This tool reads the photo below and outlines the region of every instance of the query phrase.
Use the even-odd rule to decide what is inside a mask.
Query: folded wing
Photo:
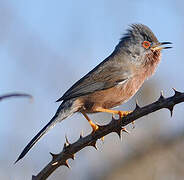
[[[96,67],[81,79],[74,84],[61,98],[56,101],[57,102],[64,100],[66,100],[77,97],[86,95],[92,93],[96,91],[104,90],[125,82],[128,78],[130,78],[131,73],[125,68],[121,68],[123,67],[117,64],[119,63],[113,63],[113,61],[104,61]]]

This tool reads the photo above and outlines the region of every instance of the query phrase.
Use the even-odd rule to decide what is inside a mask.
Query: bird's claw
[[[99,126],[94,123],[90,120],[89,123],[92,128],[92,132],[95,133],[99,128]]]
[[[133,111],[118,111],[119,119],[121,119],[125,116],[126,116],[132,112]]]

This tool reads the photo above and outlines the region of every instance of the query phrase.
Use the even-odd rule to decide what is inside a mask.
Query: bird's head
[[[172,47],[164,46],[161,45],[172,44],[169,42],[159,42],[156,37],[150,29],[146,26],[142,24],[134,24],[130,26],[130,29],[128,29],[126,34],[122,37],[119,43],[116,48],[116,49],[124,52],[129,56],[128,60],[129,59],[137,64],[144,65],[147,63],[153,63],[160,60],[160,56],[161,50],[170,48]]]

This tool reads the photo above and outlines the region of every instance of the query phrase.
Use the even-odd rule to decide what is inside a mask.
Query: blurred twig
[[[20,93],[11,93],[9,94],[1,95],[0,97],[0,101],[8,98],[15,97],[25,97],[32,98],[32,96],[28,94]]]
[[[161,109],[166,108],[170,110],[172,116],[173,109],[175,105],[179,103],[184,102],[184,93],[179,92],[174,89],[175,94],[171,97],[165,99],[162,93],[159,99],[155,102],[149,105],[140,108],[136,102],[136,107],[134,111],[130,114],[124,117],[120,120],[116,120],[112,118],[112,120],[108,125],[100,126],[99,125],[99,129],[95,132],[90,134],[85,137],[84,138],[81,134],[79,139],[75,142],[71,144],[69,142],[67,138],[62,151],[58,154],[49,153],[52,155],[52,159],[37,175],[32,177],[32,180],[44,180],[48,178],[51,174],[53,172],[59,167],[64,165],[65,166],[69,167],[67,160],[71,158],[72,159],[74,159],[74,154],[78,152],[82,149],[88,146],[92,146],[96,148],[96,144],[97,140],[101,138],[110,133],[115,132],[121,137],[121,132],[124,128],[123,127],[131,123],[139,118],[144,116]]]

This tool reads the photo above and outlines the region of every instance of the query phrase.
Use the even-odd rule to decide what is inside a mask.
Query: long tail
[[[69,100],[67,101],[62,103],[59,107],[55,115],[54,116],[46,126],[44,126],[44,128],[39,131],[39,132],[28,144],[23,150],[21,154],[20,154],[18,158],[15,162],[16,163],[25,156],[28,152],[34,145],[35,144],[39,141],[42,136],[46,134],[49,130],[55,126],[57,122],[59,122],[71,115],[75,112],[77,111],[75,107],[72,106],[74,101],[73,100]]]

